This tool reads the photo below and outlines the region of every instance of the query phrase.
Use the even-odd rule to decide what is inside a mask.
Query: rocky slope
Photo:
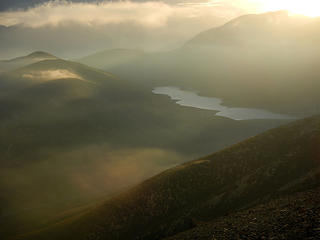
[[[209,223],[202,223],[198,222],[196,227],[190,230],[166,239],[167,240],[192,240],[196,239],[201,240],[236,239],[320,239],[320,188],[310,190],[283,197],[255,207],[222,217]]]

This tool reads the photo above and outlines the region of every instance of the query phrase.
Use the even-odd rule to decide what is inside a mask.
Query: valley
[[[240,122],[212,115],[208,110],[181,108],[172,104],[169,99],[155,96],[146,85],[119,78],[113,74],[73,62],[57,58],[36,61],[31,58],[37,53],[29,55],[31,63],[14,70],[6,71],[0,75],[0,85],[1,127],[0,131],[1,175],[4,180],[0,185],[3,193],[1,197],[2,209],[1,219],[5,222],[6,227],[2,233],[6,235],[15,234],[43,226],[53,221],[59,215],[66,211],[86,205],[112,195],[162,171],[196,157],[223,148],[240,140],[289,121],[289,119],[265,119]]]
[[[0,11],[0,50],[0,86],[0,240],[93,240],[284,239],[319,239],[320,135],[320,52],[319,17],[300,16],[284,11],[250,13],[228,4],[199,1],[192,3],[181,1],[168,2],[130,1],[60,1],[48,2],[44,0],[25,8]]]

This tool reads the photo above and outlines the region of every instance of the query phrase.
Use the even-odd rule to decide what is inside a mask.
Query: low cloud
[[[117,48],[136,48],[151,51],[165,51],[177,48],[202,31],[221,25],[230,20],[248,12],[240,7],[241,0],[232,1],[228,0],[219,1],[213,0],[170,0],[154,1],[141,2],[121,1],[77,2],[55,1],[38,5],[25,10],[16,10],[0,12],[0,25],[8,26],[0,28],[0,58],[10,58],[27,54],[32,51],[41,50],[53,53],[63,58],[78,58],[104,49]]]
[[[136,3],[127,1],[125,2],[113,2],[91,3],[75,3],[63,1],[54,1],[21,11],[11,11],[0,13],[0,24],[7,26],[22,24],[34,28],[46,25],[57,26],[67,22],[72,22],[81,23],[85,25],[92,25],[119,24],[129,22],[143,25],[149,27],[159,27],[165,24],[169,16],[173,14],[173,8],[166,4],[159,2]]]
[[[64,1],[52,1],[24,10],[9,11],[0,13],[0,24],[5,26],[22,25],[34,28],[45,26],[59,26],[69,22],[79,23],[90,26],[96,26],[110,24],[118,24],[131,23],[151,28],[157,28],[165,26],[171,18],[180,18],[184,19],[193,18],[202,18],[206,17],[208,22],[212,18],[220,17],[225,18],[230,18],[240,14],[238,10],[229,5],[227,10],[224,4],[219,1],[189,2],[172,5],[162,2],[155,2],[150,1],[141,3],[128,1],[112,2],[108,1],[92,3],[75,3]]]
[[[14,221],[24,224],[45,219],[50,219],[60,212],[88,202],[93,202],[97,199],[102,199],[126,188],[135,185],[143,180],[174,166],[186,159],[186,158],[177,153],[165,149],[155,148],[126,148],[116,149],[106,144],[99,145],[90,145],[62,153],[58,151],[48,152],[43,161],[37,162],[32,162],[23,167],[17,168],[7,168],[0,169],[1,182],[0,187],[3,193],[0,199],[3,208],[1,214],[2,220],[12,217]]]
[[[110,24],[125,24],[127,23],[141,25],[150,28],[159,28],[167,25],[170,20],[175,18],[184,19],[206,18],[207,22],[218,17],[228,20],[245,13],[259,13],[265,11],[278,10],[284,8],[291,10],[294,8],[287,1],[278,1],[272,0],[268,1],[262,0],[210,0],[172,1],[175,3],[170,3],[170,1],[155,1],[155,0],[139,2],[135,1],[117,1],[77,2],[58,0],[43,3],[27,9],[0,12],[0,25],[8,26],[21,25],[36,28],[44,26],[59,26],[71,22],[91,26],[98,26]],[[294,3],[295,8],[300,7],[301,4]],[[314,2],[314,0],[308,0],[308,2]]]
[[[28,73],[24,74],[23,73],[23,78],[25,78],[33,80],[38,80],[47,81],[59,79],[70,78],[74,78],[78,79],[83,80],[82,77],[74,73],[67,70],[62,69],[59,69],[55,70],[37,71],[32,71]]]

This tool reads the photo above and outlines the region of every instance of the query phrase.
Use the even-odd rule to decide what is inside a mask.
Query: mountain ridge
[[[219,27],[212,28],[206,31],[200,33],[186,43],[184,47],[192,45],[200,45],[208,46],[216,44],[239,44],[243,45],[262,44],[271,44],[271,40],[285,41],[288,42],[295,37],[294,32],[298,29],[307,25],[317,22],[317,18],[312,18],[296,15],[292,15],[287,11],[277,11],[275,12],[269,12],[261,14],[250,14],[241,16],[230,21]],[[254,31],[256,39],[250,39],[253,35]]]

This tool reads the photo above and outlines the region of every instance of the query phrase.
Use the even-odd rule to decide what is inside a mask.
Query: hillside
[[[130,239],[133,235],[135,239],[160,239],[193,228],[197,222],[209,221],[245,208],[253,207],[279,197],[319,186],[319,156],[320,120],[319,116],[299,121],[266,132],[211,155],[189,162],[166,171],[119,195],[105,202],[103,206],[95,208],[90,212],[59,223],[51,227],[29,235],[25,235],[20,239]],[[283,203],[279,200],[279,210]],[[313,202],[312,198],[307,200]]]
[[[320,238],[320,195],[319,188],[300,192],[276,199],[258,206],[219,218],[209,223],[200,222],[196,223],[197,226],[192,229],[172,237],[166,238],[166,240],[190,240],[199,239],[203,240],[222,239],[283,239],[308,239],[313,240]]]
[[[191,159],[222,148],[253,135],[287,122],[280,120],[262,120],[236,121],[214,116],[214,112],[182,107],[174,104],[167,97],[154,95],[150,89],[136,82],[122,79],[112,74],[82,64],[60,59],[50,59],[41,61],[10,71],[0,74],[0,161],[1,165],[0,176],[5,180],[0,182],[0,219],[5,225],[0,230],[0,235],[9,236],[30,231],[47,225],[64,213],[96,202],[171,167]]]
[[[192,45],[197,46],[212,46],[216,45],[233,46],[247,46],[266,45],[291,44],[297,44],[298,41],[296,33],[302,31],[310,25],[314,24],[317,20],[302,16],[291,16],[287,11],[279,11],[275,12],[270,12],[262,14],[252,14],[241,16],[219,27],[208,30],[199,34],[185,44],[188,46]],[[315,34],[316,30],[312,33]]]
[[[319,82],[320,71],[317,67],[320,58],[319,43],[319,19],[312,19],[299,16],[292,16],[285,12],[272,12],[270,13],[246,15],[235,19],[219,27],[213,28],[199,34],[189,41],[182,47],[170,52],[147,55],[141,59],[133,61],[114,67],[111,71],[120,77],[132,81],[142,83],[148,86],[174,86],[198,90],[202,95],[221,98],[227,106],[262,108],[277,112],[305,117],[320,113]]]
[[[56,57],[51,54],[44,52],[40,51],[36,51],[28,55],[8,60],[4,60],[0,61],[0,72],[8,71],[11,70],[19,68],[23,66],[38,62],[40,61],[53,59],[57,59],[57,57]]]
[[[78,62],[94,67],[101,69],[107,70],[112,68],[118,65],[125,64],[128,62],[138,60],[148,54],[141,50],[131,49],[110,49],[112,50],[107,50],[93,54],[77,60]]]

